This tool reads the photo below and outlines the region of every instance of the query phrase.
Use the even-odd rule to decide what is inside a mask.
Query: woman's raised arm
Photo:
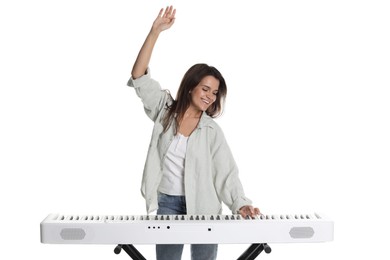
[[[168,29],[174,24],[175,18],[176,9],[173,8],[173,5],[165,9],[161,9],[157,17],[153,23],[152,27],[138,55],[133,67],[131,74],[133,79],[139,78],[144,75],[149,65],[154,46],[158,38],[159,34],[163,31]]]

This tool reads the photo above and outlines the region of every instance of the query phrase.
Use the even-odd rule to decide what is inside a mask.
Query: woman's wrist
[[[159,35],[162,31],[159,29],[152,26],[151,30],[150,30],[149,34],[153,36],[158,37]]]

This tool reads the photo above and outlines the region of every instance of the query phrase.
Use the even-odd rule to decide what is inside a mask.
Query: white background
[[[228,84],[228,94],[225,112],[217,121],[223,128],[240,170],[241,179],[247,194],[264,213],[302,213],[323,212],[335,221],[335,241],[330,243],[308,244],[274,244],[270,255],[261,255],[259,259],[350,259],[360,257],[371,259],[388,259],[389,215],[389,181],[384,179],[390,172],[390,97],[389,93],[390,81],[390,8],[386,1],[369,0],[287,1],[170,1],[37,0],[1,1],[0,8],[0,88],[0,139],[1,259],[129,259],[126,254],[114,255],[113,246],[85,245],[40,245],[39,224],[49,213],[88,214],[145,214],[144,202],[139,191],[143,167],[153,123],[145,116],[142,106],[133,89],[126,86],[134,60],[160,8],[172,3],[177,9],[177,20],[173,27],[161,35],[151,62],[152,76],[175,95],[184,72],[193,64],[203,62],[216,66],[223,74]],[[220,245],[218,259],[236,259],[248,245]],[[154,259],[154,246],[139,246],[147,259]],[[189,259],[188,246],[182,258]]]

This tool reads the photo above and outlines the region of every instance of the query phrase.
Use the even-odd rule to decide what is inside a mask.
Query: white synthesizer
[[[238,215],[106,215],[70,215],[50,214],[42,221],[40,227],[42,243],[63,244],[239,244],[262,243],[292,243],[333,241],[334,222],[323,215],[315,213],[315,214],[281,215],[262,215],[253,219],[245,219]]]

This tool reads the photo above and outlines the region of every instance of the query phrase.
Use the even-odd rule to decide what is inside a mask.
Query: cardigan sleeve
[[[146,74],[136,79],[130,78],[127,85],[135,89],[136,93],[143,103],[145,112],[151,120],[156,121],[160,111],[166,106],[168,101],[172,99],[168,91],[166,90],[162,90],[160,84],[155,80],[151,78],[150,70],[148,67]]]
[[[239,178],[239,172],[231,151],[229,147],[222,131],[219,127],[217,127],[214,139],[215,141],[211,151],[213,166],[214,170],[214,183],[217,193],[219,197],[230,209],[235,215],[241,207],[247,205],[251,205],[252,201],[245,196],[243,188],[241,182]]]

